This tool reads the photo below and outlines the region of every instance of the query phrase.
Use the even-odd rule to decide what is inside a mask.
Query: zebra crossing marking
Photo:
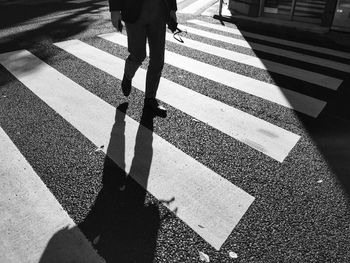
[[[294,41],[273,37],[259,34],[245,31],[234,28],[222,26],[223,25],[209,23],[207,22],[195,19],[193,19],[187,21],[187,22],[208,28],[216,30],[223,32],[230,33],[244,37],[248,37],[252,38],[272,42],[270,43],[275,43],[297,48],[329,55],[344,58],[350,59],[350,53],[318,46],[312,45]]]
[[[205,123],[263,153],[271,157],[280,162],[284,160],[300,138],[300,136],[285,130],[279,127],[208,97],[161,77],[160,86],[157,94],[157,98]],[[101,70],[119,79],[122,79],[125,61],[108,53],[77,40],[71,40],[54,44],[58,47]],[[133,86],[144,92],[144,81],[146,77],[146,70],[140,68],[133,79]],[[107,38],[114,35],[100,35]]]
[[[179,13],[186,14],[192,14],[194,15],[198,14],[206,9],[210,6],[214,4],[218,0],[202,0],[198,1],[198,0],[196,1],[182,9],[179,10]]]
[[[224,36],[214,33],[194,28],[186,26],[186,32],[197,35],[203,37],[230,44],[247,48],[268,53],[271,54],[292,59],[327,68],[329,68],[348,73],[350,73],[350,66],[347,64],[331,60],[300,53],[279,48],[271,47],[266,45],[245,41],[247,40],[238,39],[231,37]]]
[[[219,13],[220,3],[218,2],[211,6],[202,13],[200,14],[203,16],[208,16],[213,17],[214,15]],[[221,12],[223,16],[230,16],[232,15],[228,8],[227,4],[223,3]]]
[[[279,87],[275,85],[258,80],[207,64],[181,55],[169,51],[165,51],[165,61],[166,63],[182,69],[197,75],[227,86],[264,99],[269,101],[300,112],[316,118],[326,105],[326,102],[294,91]],[[107,40],[125,47],[127,47],[127,39],[125,35],[114,33],[113,32]]]
[[[125,119],[125,154],[117,153],[118,149],[108,149],[108,156],[121,167],[125,167],[126,172],[130,172],[130,176],[159,200],[175,200],[167,205],[170,210],[178,210],[176,215],[218,251],[254,200],[254,197],[220,176],[160,137],[144,127],[126,115],[121,113],[112,106],[68,78],[26,50],[5,53],[0,55],[0,62],[6,69],[42,100],[97,146],[115,144],[113,140],[121,137],[111,134],[116,119]],[[133,166],[134,150],[136,146],[139,151],[145,154],[149,153],[150,164],[145,164],[142,158],[135,160],[140,162]],[[136,145],[135,138],[139,135],[145,139],[141,145]],[[104,152],[107,153],[107,147],[104,147]]]
[[[180,10],[181,10],[192,4],[197,1],[199,0],[181,0],[177,2],[177,11],[179,14]]]
[[[183,37],[181,38],[185,41],[180,45],[213,55],[233,61],[248,65],[268,71],[273,72],[314,84],[316,85],[334,90],[338,89],[342,82],[342,80],[318,73],[295,67],[264,59],[260,59],[256,57],[233,51],[210,45]],[[167,33],[166,40],[177,44],[179,43],[173,38],[171,34]]]
[[[60,235],[61,241],[66,242],[65,247],[69,246],[70,253],[64,250],[64,255],[57,253],[55,255],[55,262],[65,262],[69,261],[93,263],[104,262],[97,254],[85,237],[75,225],[72,220],[42,181],[2,128],[0,126],[0,149],[4,154],[0,154],[0,205],[1,209],[0,224],[0,234],[1,238],[0,255],[0,262],[13,263],[24,262],[49,262],[51,254],[46,258],[45,252],[50,241],[57,233],[66,231],[70,233]],[[56,244],[56,249],[60,247]]]

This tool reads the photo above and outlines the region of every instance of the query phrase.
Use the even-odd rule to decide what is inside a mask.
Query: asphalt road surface
[[[128,55],[125,31],[117,33],[110,23],[108,7],[106,1],[70,1],[39,5],[3,4],[0,14],[0,190],[0,262],[141,262],[342,262],[350,262],[350,208],[349,204],[350,182],[350,111],[348,106],[350,79],[350,52],[321,42],[308,43],[284,38],[280,34],[268,35],[258,28],[250,31],[228,23],[222,24],[211,17],[215,1],[179,1],[178,18],[184,43],[177,42],[168,30],[165,65],[157,97],[167,111],[167,117],[156,116],[143,108],[144,86],[148,60],[144,62],[134,78],[131,96],[124,97],[120,88],[125,59]]]

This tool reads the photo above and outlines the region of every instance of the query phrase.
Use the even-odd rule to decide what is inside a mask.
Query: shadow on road
[[[270,48],[278,47],[290,51],[312,56],[318,57],[322,59],[329,59],[346,65],[350,65],[349,59],[336,56],[331,56],[310,50],[306,51],[290,46],[281,47],[281,43],[273,43],[268,40],[253,38],[251,33],[279,38],[342,51],[349,52],[350,48],[346,43],[339,45],[340,39],[350,34],[330,32],[328,36],[314,33],[307,33],[299,31],[295,28],[291,29],[287,29],[279,26],[268,26],[254,22],[238,22],[233,22],[241,32],[243,37],[249,44],[256,55],[262,62],[277,86],[286,88],[283,92],[285,97],[293,107],[298,106],[299,102],[289,91],[294,91],[323,101],[327,103],[318,116],[312,117],[302,113],[295,111],[295,114],[303,125],[329,166],[332,170],[350,199],[350,152],[350,104],[348,103],[350,96],[350,76],[347,72],[325,67],[320,61],[318,65],[302,61],[292,57],[288,58],[281,56],[277,53],[263,51],[259,48],[254,48],[264,44]],[[264,60],[278,61],[280,63],[308,70],[342,80],[342,83],[337,90],[333,90],[300,80],[283,76],[270,67],[268,63],[264,63]],[[222,26],[230,22],[230,18],[226,16],[221,18],[217,16]]]
[[[66,1],[47,3],[27,5],[22,3],[7,5],[0,5],[0,36],[0,53],[24,48],[29,49],[36,47],[42,42],[52,42],[73,36],[87,29],[93,20],[93,14],[97,12],[101,8],[106,6],[107,2],[99,0],[81,1],[82,2]]]
[[[160,212],[157,204],[145,204],[146,191],[153,152],[152,146],[153,136],[153,115],[144,109],[137,133],[133,159],[130,168],[130,174],[136,175],[137,184],[125,171],[126,167],[125,160],[125,116],[128,104],[124,103],[117,108],[115,121],[105,159],[103,171],[103,187],[84,221],[79,224],[79,228],[96,250],[98,254],[108,262],[125,262],[144,263],[153,262],[156,245],[157,235],[160,223]],[[62,258],[64,263],[74,258],[78,262],[85,262],[80,258],[76,259],[76,254],[71,250],[85,241],[77,242],[65,242],[69,236],[78,235],[78,229],[74,228],[70,230],[65,229],[57,233],[50,241],[42,257],[40,262],[58,262],[56,258]],[[85,251],[81,247],[77,249],[81,254]]]

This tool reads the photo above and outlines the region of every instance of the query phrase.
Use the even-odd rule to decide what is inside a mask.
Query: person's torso
[[[123,2],[122,13],[122,17],[125,22],[129,23],[133,23],[137,21],[141,14],[143,9],[146,9],[146,13],[149,13],[149,16],[155,16],[157,12],[158,13],[161,12],[165,12],[165,2],[163,2],[168,0],[134,0],[132,1],[128,0],[124,0]]]

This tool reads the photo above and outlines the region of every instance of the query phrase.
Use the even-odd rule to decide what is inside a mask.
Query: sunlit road
[[[146,60],[135,76],[131,95],[125,99],[120,89],[125,59],[128,55],[125,32],[117,33],[110,23],[108,7],[106,1],[73,1],[62,4],[27,6],[27,12],[14,12],[11,5],[1,6],[0,74],[0,262],[141,262],[349,262],[350,210],[349,204],[350,118],[348,102],[350,78],[350,53],[324,43],[306,43],[239,28],[229,23],[223,24],[212,18],[217,6],[217,1],[178,0],[178,17],[183,43],[176,40],[168,30],[165,65],[157,97],[167,111],[166,118],[155,116],[143,109],[144,85],[148,61]]]

